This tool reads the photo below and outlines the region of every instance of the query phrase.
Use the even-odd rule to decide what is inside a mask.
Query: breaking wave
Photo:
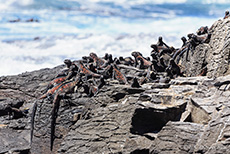
[[[76,0],[20,0],[0,0],[0,65],[2,66],[0,70],[0,75],[11,75],[43,68],[48,67],[53,67],[63,63],[64,58],[78,59],[92,52],[96,52],[99,56],[103,56],[105,52],[111,53],[115,56],[130,56],[131,51],[138,50],[148,57],[151,50],[150,45],[157,42],[158,36],[163,36],[164,41],[171,46],[180,47],[182,43],[179,39],[189,33],[194,32],[201,26],[209,26],[218,19],[223,17],[224,11],[230,9],[226,4],[230,3],[228,0],[195,0],[191,1],[185,0],[158,0],[154,1],[150,0],[116,0],[88,0],[84,1]]]

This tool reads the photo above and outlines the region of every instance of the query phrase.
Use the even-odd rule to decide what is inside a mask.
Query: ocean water
[[[162,36],[164,41],[169,45],[177,48],[182,45],[180,38],[190,33],[195,33],[198,28],[202,26],[206,26],[210,27],[217,19],[222,19],[226,10],[230,10],[230,0],[83,0],[4,0],[0,0],[0,76],[5,75],[13,75],[28,71],[31,71],[43,68],[51,68],[56,66],[62,64],[64,59],[68,58],[72,60],[79,59],[83,56],[89,55],[90,51],[102,56],[106,53],[110,53],[114,56],[131,56],[131,51],[140,51],[145,56],[149,56],[151,50],[150,45],[157,42],[158,37]],[[34,22],[28,22],[33,18]]]

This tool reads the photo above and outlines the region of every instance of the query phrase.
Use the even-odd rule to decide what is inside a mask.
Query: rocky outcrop
[[[211,62],[207,65],[208,71],[209,73],[206,75],[211,76],[215,76],[213,77],[221,76],[229,74],[230,70],[229,69],[229,62],[230,48],[230,44],[229,40],[230,36],[229,27],[230,27],[230,23],[229,19],[224,19],[226,20],[220,20],[214,23],[211,28],[212,35],[212,39],[210,41],[210,51],[208,55],[207,60]]]
[[[180,62],[183,70],[187,76],[196,76],[201,74],[203,75],[203,72],[207,72],[204,75],[206,75],[209,77],[215,77],[227,75],[230,73],[229,67],[230,45],[230,33],[229,29],[230,25],[230,21],[229,19],[225,19],[223,20],[219,20],[217,21],[210,27],[209,32],[211,35],[212,33],[211,38],[209,43],[206,43],[200,44],[196,47],[194,51],[190,51],[188,55],[188,59],[186,59],[186,54],[183,55],[183,57]]]
[[[208,71],[207,69],[207,65],[209,62],[208,58],[207,60],[207,55],[210,49],[210,45],[205,43],[197,46],[193,52],[191,50],[188,54],[188,60],[186,60],[186,54],[184,54],[182,59],[181,60],[182,71],[186,74],[186,76],[192,77],[193,76],[203,75],[203,73],[203,72]],[[204,74],[205,76],[206,74],[206,73]]]
[[[212,36],[209,44],[201,44],[197,46],[194,52],[189,52],[188,61],[183,57],[180,61],[180,65],[189,69],[184,69],[185,74],[192,77],[178,77],[171,80],[161,79],[157,82],[148,82],[142,85],[138,88],[132,87],[128,84],[119,84],[118,80],[105,79],[105,85],[98,91],[96,95],[91,97],[85,93],[83,88],[74,89],[76,92],[61,96],[60,106],[57,110],[55,129],[54,133],[55,137],[52,152],[50,145],[51,122],[52,124],[51,113],[53,108],[52,97],[44,99],[38,99],[44,92],[48,84],[64,67],[63,65],[50,69],[44,69],[32,72],[28,72],[15,76],[8,76],[0,77],[0,153],[31,153],[35,154],[46,153],[117,153],[130,153],[134,154],[141,153],[222,153],[228,153],[229,145],[229,128],[230,124],[229,101],[229,85],[216,86],[218,82],[230,81],[228,66],[229,55],[228,34],[229,19],[217,21],[211,28]],[[127,80],[133,76],[139,77],[139,75],[147,72],[136,68],[120,65],[120,69],[122,73],[127,74]],[[35,103],[37,103],[37,110],[34,121],[34,129],[32,141],[30,132],[31,124],[31,116]],[[207,69],[207,76],[197,76],[205,69]],[[159,73],[158,76],[164,76],[164,73]]]
[[[188,122],[168,122],[167,124],[161,131],[153,142],[151,147],[150,150],[152,154],[163,153],[182,153],[180,154],[194,153],[196,144],[200,137],[200,136],[204,130],[204,126],[201,124],[192,123]]]

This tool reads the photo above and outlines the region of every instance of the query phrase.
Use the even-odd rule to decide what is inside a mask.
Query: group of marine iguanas
[[[180,59],[184,54],[186,61],[188,58],[189,52],[194,52],[197,45],[204,43],[209,43],[211,36],[211,32],[210,34],[209,29],[206,25],[205,27],[201,27],[197,30],[196,34],[192,33],[187,35],[188,39],[184,37],[181,38],[183,44],[181,48],[177,49],[169,46],[163,41],[162,37],[159,38],[157,43],[151,45],[152,50],[150,54],[151,58],[143,56],[139,51],[135,51],[130,54],[134,57],[117,57],[113,58],[111,54],[106,53],[103,57],[98,57],[96,53],[92,53],[88,56],[84,56],[81,60],[73,61],[68,59],[64,60],[64,64],[65,64],[67,68],[63,70],[48,84],[46,92],[39,99],[51,98],[53,106],[51,116],[51,139],[50,137],[51,150],[52,150],[54,138],[55,138],[55,124],[56,116],[59,104],[61,100],[65,94],[77,92],[79,88],[83,88],[85,93],[90,97],[96,96],[100,91],[103,86],[107,84],[105,80],[110,79],[116,80],[121,84],[129,85],[134,88],[139,88],[142,84],[150,82],[169,82],[173,78],[180,76],[184,76],[183,71],[182,73],[179,64]],[[34,125],[34,118],[37,106],[37,103],[35,103],[33,109],[31,127],[31,144],[32,142],[33,133]],[[139,74],[135,76],[133,75],[129,76],[126,74],[122,73],[121,69],[129,69],[139,71]],[[230,12],[226,11],[224,19],[228,17]],[[201,74],[205,76],[205,73]]]

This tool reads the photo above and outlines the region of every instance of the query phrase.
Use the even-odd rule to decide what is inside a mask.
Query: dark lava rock
[[[215,86],[217,82],[229,82],[229,30],[230,24],[229,19],[216,21],[210,30],[212,34],[210,43],[204,43],[197,46],[194,51],[189,53],[187,62],[184,55],[180,60],[180,64],[184,73],[188,77],[179,77],[163,83],[159,79],[165,76],[159,73],[156,76],[159,80],[150,80],[139,87],[131,87],[130,84],[122,85],[117,80],[111,79],[105,79],[105,84],[94,96],[90,96],[84,93],[84,89],[77,87],[74,93],[59,96],[61,99],[57,113],[54,132],[55,136],[52,152],[50,149],[51,125],[51,113],[53,108],[52,97],[41,100],[38,99],[45,91],[49,82],[64,68],[64,64],[48,70],[48,68],[36,71],[23,73],[15,76],[6,76],[0,77],[0,153],[31,153],[35,154],[66,153],[130,153],[134,154],[141,153],[214,153],[228,153],[230,138],[229,96],[230,98],[229,85],[225,84],[219,87]],[[140,80],[147,75],[147,71],[136,68],[123,65],[118,65],[122,73],[126,75],[129,83],[135,77]],[[31,136],[30,132],[32,111],[34,103],[37,103],[37,110],[34,120],[34,130],[32,143],[30,142]],[[28,111],[25,115],[17,117],[10,115],[8,111],[9,106],[21,111]],[[202,72],[206,68],[206,73]]]

